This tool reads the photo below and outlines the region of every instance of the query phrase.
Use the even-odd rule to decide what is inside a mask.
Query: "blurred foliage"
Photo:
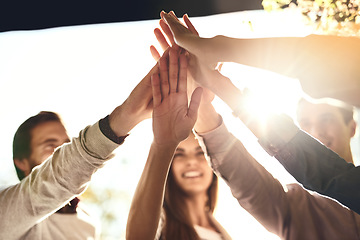
[[[263,0],[262,3],[265,10],[270,11],[285,9],[287,8],[300,10],[305,17],[306,23],[313,25],[316,32],[318,33],[335,35],[354,36],[360,36],[360,13],[359,8],[360,4],[360,0]]]
[[[125,233],[126,223],[128,212],[128,208],[131,202],[131,197],[127,191],[111,188],[105,186],[99,187],[90,184],[89,188],[81,195],[81,199],[85,206],[93,217],[97,218],[101,225],[101,234],[100,239],[103,240],[125,239]]]

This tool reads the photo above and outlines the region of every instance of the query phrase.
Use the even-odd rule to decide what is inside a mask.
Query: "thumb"
[[[197,115],[200,104],[203,91],[204,90],[200,87],[199,87],[195,89],[191,97],[191,99],[188,110],[188,117],[196,121],[197,117]]]

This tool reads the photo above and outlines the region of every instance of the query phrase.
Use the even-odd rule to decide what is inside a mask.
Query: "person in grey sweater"
[[[70,140],[60,119],[56,114],[49,112],[42,112],[24,122],[19,128],[14,137],[14,163],[21,181],[17,184],[0,189],[0,239],[95,239],[97,235],[94,226],[88,219],[85,213],[76,208],[77,198],[87,187],[92,175],[112,157],[113,150],[123,143],[130,130],[143,120],[151,116],[152,108],[152,95],[150,77],[158,69],[157,64],[151,70],[134,89],[126,100],[109,115],[92,125],[87,127],[80,131],[79,136]],[[69,214],[56,214],[62,211]]]

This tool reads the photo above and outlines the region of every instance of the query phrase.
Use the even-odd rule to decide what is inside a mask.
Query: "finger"
[[[141,81],[139,84],[145,85],[149,90],[150,92],[151,90],[151,75],[155,74],[153,73],[158,73],[159,66],[158,61],[154,66]]]
[[[185,29],[185,26],[179,19],[176,15],[174,11],[170,11],[169,14],[170,15],[171,15],[173,20],[175,20],[179,25],[180,23],[182,27],[183,26]]]
[[[169,55],[167,53],[166,55],[164,54],[159,60],[160,78],[160,83],[162,95],[163,98],[167,97],[169,93],[169,87],[168,68],[168,59]]]
[[[185,55],[186,54],[180,54],[179,61],[179,75],[178,88],[178,92],[187,92],[187,59]]]
[[[163,56],[164,58],[164,56],[168,57],[169,52],[171,48],[167,48],[163,53],[162,57]]]
[[[170,93],[174,93],[177,92],[178,84],[178,74],[179,70],[178,55],[178,51],[171,49],[169,53],[169,75]]]
[[[191,32],[197,35],[199,35],[199,34],[191,22],[187,14],[186,13],[183,17],[183,19],[186,25]]]
[[[153,58],[157,61],[159,60],[161,56],[160,55],[156,48],[152,45],[150,47],[150,51]]]
[[[198,110],[201,102],[202,92],[203,94],[203,89],[200,87],[199,87],[195,89],[191,97],[191,100],[189,106],[188,113],[188,117],[196,121],[197,117]]]
[[[169,14],[173,16],[174,18],[180,22],[180,21],[176,15],[174,11],[170,11]]]
[[[160,81],[158,73],[154,73],[156,74],[151,75],[152,95],[153,93],[153,106],[154,108],[160,105],[162,100],[161,90]]]
[[[161,47],[164,51],[170,46],[167,41],[165,37],[159,28],[155,28],[157,29],[154,29],[154,32],[155,36]],[[162,21],[163,23],[163,20],[160,20],[160,22]]]
[[[162,19],[159,22],[160,26],[162,30],[165,34],[169,40],[171,45],[174,46],[175,42],[173,34],[170,28],[166,22]]]
[[[167,14],[163,9],[160,13],[160,17],[163,18],[164,18],[164,15]]]
[[[186,31],[190,31],[173,15],[164,13],[163,15],[163,19],[165,20],[174,36],[176,39],[176,35],[177,33],[185,30]]]

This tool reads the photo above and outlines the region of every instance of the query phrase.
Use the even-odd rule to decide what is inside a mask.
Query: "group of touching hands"
[[[154,30],[155,35],[163,51],[162,56],[154,46],[150,47],[151,54],[157,63],[135,88],[123,104],[116,108],[110,116],[110,125],[114,131],[119,136],[124,136],[141,121],[152,116],[153,120],[154,142],[160,144],[178,143],[187,137],[194,126],[198,113],[199,105],[210,105],[214,97],[215,84],[223,78],[216,67],[218,63],[212,63],[199,61],[205,56],[197,56],[184,49],[182,46],[187,46],[187,36],[196,40],[201,39],[196,30],[190,21],[187,15],[182,16],[186,25],[180,22],[173,12],[167,13],[161,12],[160,28]]]
[[[153,99],[153,125],[154,139],[155,143],[161,145],[172,144],[176,145],[187,137],[194,126],[196,121],[201,100],[206,104],[211,103],[215,95],[206,88],[207,85],[194,81],[199,74],[197,73],[199,65],[195,56],[179,46],[175,43],[174,35],[171,26],[187,34],[198,36],[197,32],[187,16],[183,17],[186,27],[180,22],[173,12],[167,13],[161,12],[160,26],[162,31],[157,27],[154,31],[155,35],[160,45],[164,52],[162,57],[154,46],[150,47],[151,54],[158,63],[158,71],[151,75],[151,80]],[[165,33],[170,43],[166,39],[163,33]],[[201,89],[200,85],[205,87]],[[190,104],[187,103],[190,98]],[[166,22],[169,18],[169,23]]]

